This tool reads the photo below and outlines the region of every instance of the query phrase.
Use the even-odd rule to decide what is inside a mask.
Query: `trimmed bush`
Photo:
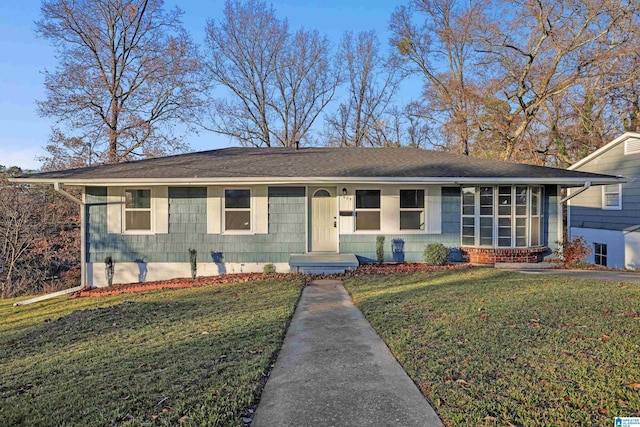
[[[195,279],[197,276],[197,250],[195,249],[188,249],[190,261],[191,275],[192,279],[196,280]]]
[[[424,252],[424,259],[427,264],[433,266],[445,266],[448,262],[449,251],[442,243],[433,243],[426,245]]]
[[[276,273],[276,269],[275,265],[270,263],[271,264],[266,264],[263,268],[263,274],[272,274]]]
[[[384,262],[384,247],[385,237],[383,236],[377,236],[376,241],[376,252],[377,260],[378,264],[383,264]]]
[[[115,262],[112,256],[108,254],[105,258],[105,275],[107,280],[108,286],[112,286],[113,282],[115,266]]]

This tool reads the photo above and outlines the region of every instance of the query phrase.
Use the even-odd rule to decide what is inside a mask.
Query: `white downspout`
[[[84,191],[83,192],[82,200],[79,199],[63,190],[61,187],[59,182],[54,182],[54,190],[69,200],[79,205],[80,209],[80,231],[81,235],[80,237],[81,251],[80,255],[81,269],[81,286],[84,287],[87,285],[86,268],[86,246],[85,223],[85,214]]]
[[[86,269],[85,265],[86,261],[85,234],[85,205],[84,201],[79,199],[63,190],[60,186],[60,182],[54,182],[54,190],[68,199],[79,205],[81,210],[80,212],[81,240],[81,284],[75,287],[36,297],[15,303],[14,306],[20,306],[29,304],[53,298],[59,296],[76,292],[82,289],[86,286]]]
[[[569,194],[563,199],[558,203],[562,204],[582,193],[590,188],[592,184],[591,181],[587,181],[582,188],[581,188],[574,193]]]

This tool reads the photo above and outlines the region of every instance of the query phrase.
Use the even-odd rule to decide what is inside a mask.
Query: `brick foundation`
[[[539,246],[527,248],[490,248],[462,247],[461,249],[467,261],[476,264],[514,263],[537,263],[541,261],[542,255],[549,249],[545,246]]]

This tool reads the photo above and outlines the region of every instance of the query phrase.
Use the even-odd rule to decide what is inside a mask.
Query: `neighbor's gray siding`
[[[570,227],[591,228],[622,231],[637,228],[640,222],[640,153],[624,155],[624,141],[575,170],[623,176],[628,182],[622,185],[622,210],[602,210],[602,186],[597,186],[585,191],[570,201]]]
[[[106,201],[107,191],[105,187],[86,187],[87,233],[87,262],[102,262],[107,254],[113,255],[115,262],[133,262],[138,259],[147,262],[189,262],[188,249],[192,248],[198,250],[198,261],[206,262],[288,262],[290,253],[305,253],[305,189],[301,187],[270,187],[268,192],[269,206],[269,234],[235,235],[207,234],[206,202],[207,192],[205,187],[169,187],[169,234],[145,235],[107,234],[107,216]]]
[[[385,234],[385,260],[389,261],[393,260],[392,247],[392,239],[400,239],[404,241],[405,261],[412,262],[423,261],[423,253],[427,243],[441,243],[448,247],[460,247],[461,235],[461,226],[460,222],[461,212],[460,188],[442,187],[442,194],[441,212],[442,220],[442,234]],[[376,259],[376,235],[366,234],[340,234],[340,253],[352,253],[365,258]]]

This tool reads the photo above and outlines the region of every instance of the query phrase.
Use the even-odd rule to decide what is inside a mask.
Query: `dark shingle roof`
[[[106,179],[166,179],[267,178],[271,177],[292,178],[299,177],[340,178],[520,178],[569,180],[596,178],[612,178],[607,176],[547,167],[504,162],[412,148],[302,148],[298,150],[287,148],[227,148],[109,165],[42,173],[21,177],[33,179],[71,181]]]

